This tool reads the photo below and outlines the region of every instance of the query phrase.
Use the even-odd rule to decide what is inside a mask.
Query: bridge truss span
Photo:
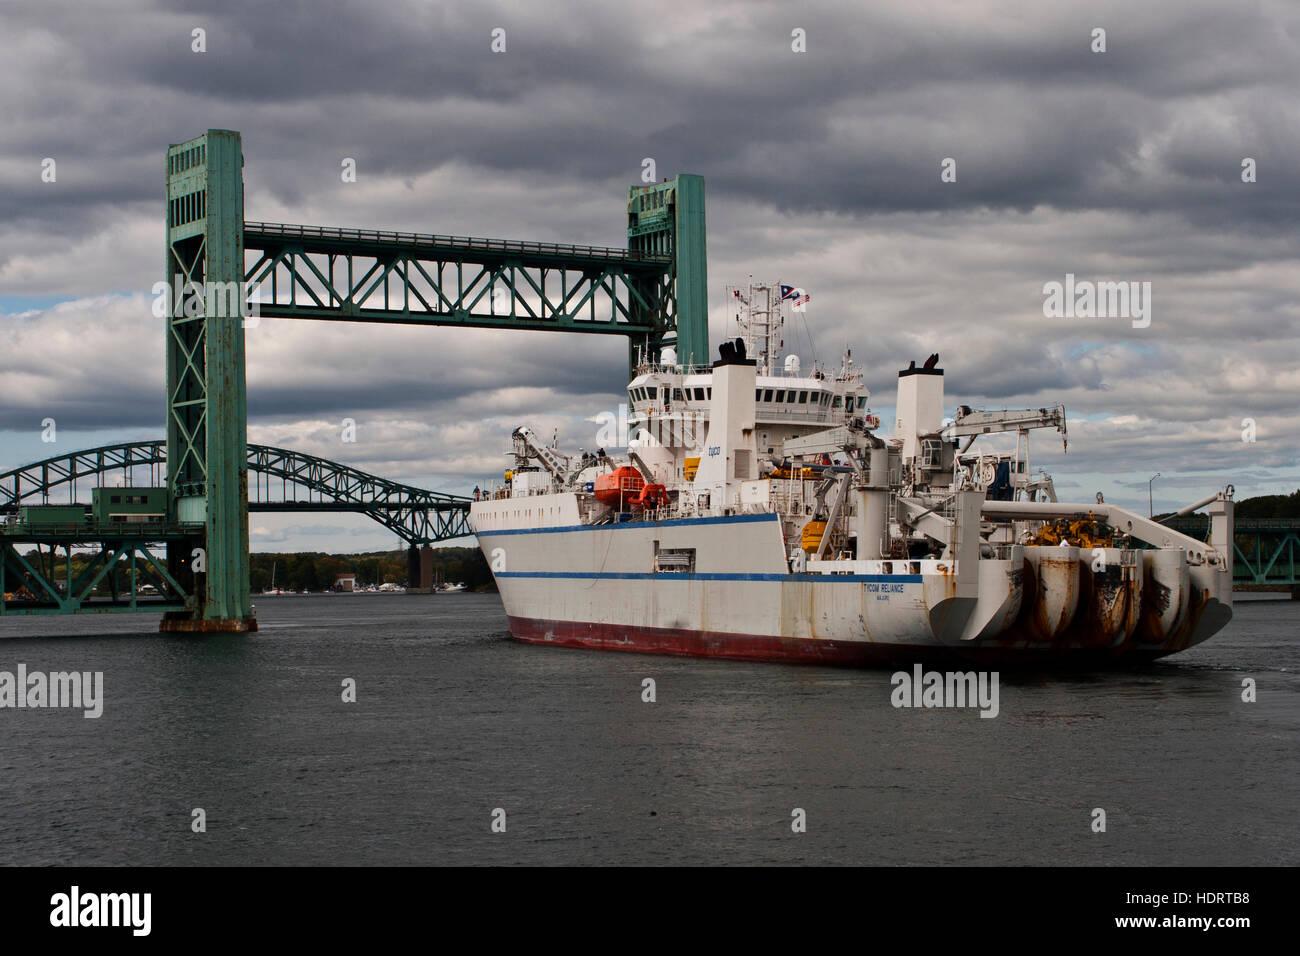
[[[673,325],[672,257],[633,249],[281,224],[250,221],[244,223],[247,286],[255,290],[258,315],[275,318],[335,319],[390,323],[615,333],[621,335],[662,333]]]
[[[249,487],[249,509],[256,512],[346,511],[366,514],[411,544],[421,545],[468,536],[469,497],[429,490],[379,477],[334,461],[275,446],[247,444],[247,466],[252,478]],[[159,439],[98,447],[65,454],[0,473],[0,519],[8,519],[0,528],[10,538],[19,533],[17,520],[23,505],[75,502],[92,487],[108,487],[107,480],[117,479],[126,487],[162,487],[167,463],[165,440]]]

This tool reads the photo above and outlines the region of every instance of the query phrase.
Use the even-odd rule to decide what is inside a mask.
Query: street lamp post
[[[1161,477],[1161,473],[1157,473],[1150,478],[1148,483],[1149,499],[1149,517],[1153,518],[1152,484],[1156,478]]]

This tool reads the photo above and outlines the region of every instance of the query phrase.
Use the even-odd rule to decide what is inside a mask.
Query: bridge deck
[[[343,252],[367,254],[415,251],[430,258],[461,259],[478,262],[515,260],[524,265],[602,265],[617,264],[634,269],[641,265],[649,272],[663,272],[671,265],[672,257],[623,248],[468,237],[246,221],[244,225],[244,249],[266,250],[292,244],[308,252]]]

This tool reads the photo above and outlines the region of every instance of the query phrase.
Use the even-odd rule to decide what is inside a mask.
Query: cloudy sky
[[[805,360],[835,361],[847,344],[865,367],[874,410],[890,421],[897,369],[938,350],[952,406],[1017,407],[1064,401],[1070,416],[1070,451],[1040,432],[1033,460],[1054,473],[1061,497],[1145,506],[1152,473],[1157,510],[1187,503],[1231,481],[1240,497],[1296,489],[1300,409],[1300,112],[1300,4],[1262,0],[1149,2],[657,3],[634,14],[620,4],[386,2],[24,3],[0,2],[0,470],[80,447],[162,435],[164,378],[162,324],[150,314],[150,287],[163,276],[163,151],[212,127],[242,131],[248,219],[623,246],[626,192],[650,156],[660,176],[692,171],[706,177],[712,341],[726,332],[725,286],[754,276],[807,288],[811,339],[788,334]],[[463,492],[501,472],[510,429],[524,421],[586,445],[595,413],[618,405],[627,355],[621,338],[265,320],[247,335],[250,441],[290,446],[433,489]],[[254,516],[253,548],[351,551],[394,546],[396,538],[358,516]],[[1130,319],[1044,317],[1044,284],[1076,279],[1152,283],[1150,326],[1136,329]],[[357,443],[340,443],[342,419],[357,421]],[[56,445],[41,442],[42,419],[57,421]],[[342,182],[342,158],[356,158],[357,182]],[[505,30],[506,52],[491,51],[493,29]],[[206,52],[192,51],[194,28],[206,30]],[[42,181],[43,159],[56,160],[56,181]],[[955,160],[955,182],[940,177],[946,158]],[[1243,441],[1243,419],[1253,419],[1256,441]]]

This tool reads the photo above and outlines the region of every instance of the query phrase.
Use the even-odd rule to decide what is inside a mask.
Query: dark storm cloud
[[[0,318],[0,428],[28,429],[49,413],[65,428],[162,428],[162,336],[145,294],[162,267],[161,204],[164,146],[218,126],[243,132],[248,218],[621,245],[624,201],[647,156],[662,176],[690,170],[707,176],[713,340],[724,332],[723,284],[749,275],[804,284],[815,296],[807,330],[787,327],[788,345],[833,366],[851,344],[880,410],[890,408],[898,368],[939,350],[953,403],[1029,406],[1059,400],[1090,420],[1072,428],[1071,469],[1238,469],[1247,475],[1296,465],[1294,396],[1300,389],[1300,241],[1294,233],[1300,177],[1300,8],[1283,2],[989,3],[654,5],[354,3],[7,4],[0,17],[0,297],[77,296],[27,319]],[[513,423],[545,417],[548,429],[618,402],[625,368],[623,341],[584,336],[483,336],[461,330],[402,330],[269,322],[248,340],[249,404],[252,427],[393,476],[492,474]],[[1157,317],[1144,333],[1116,320],[1045,320],[1041,287],[1066,274],[1153,282]],[[335,422],[346,415],[365,422],[370,445],[339,450]],[[1237,435],[1243,416],[1259,417],[1262,439],[1245,448]],[[360,184],[340,185],[340,158],[356,158]],[[39,182],[39,162],[57,159],[58,185]],[[1259,182],[1240,182],[1244,156],[1259,161]],[[488,51],[493,27],[507,29],[507,53]],[[1089,52],[1091,29],[1107,29],[1107,53]],[[940,183],[942,158],[957,159],[958,182]],[[792,28],[807,30],[808,53],[790,52]],[[193,28],[206,29],[208,53],[190,52]]]
[[[470,419],[505,413],[528,414],[540,399],[554,409],[606,406],[626,367],[626,345],[622,337],[584,336],[555,333],[514,333],[509,348],[496,345],[490,332],[399,327],[368,327],[266,319],[246,332],[249,420],[255,424],[274,424],[304,418],[329,419],[384,414],[439,420],[454,416]],[[159,429],[165,385],[161,328],[144,296],[110,296],[57,306],[45,312],[0,319],[0,430],[36,428],[43,417],[53,416],[61,428],[83,430],[114,426]],[[516,398],[530,391],[535,395],[531,403]]]
[[[1294,111],[1276,112],[1300,81],[1296,9],[1282,4],[1100,4],[1081,9],[927,4],[885,11],[844,4],[728,6],[713,14],[689,5],[663,5],[650,17],[629,17],[622,8],[553,3],[542,6],[247,2],[103,7],[55,4],[5,12],[6,31],[21,44],[4,112],[11,155],[79,157],[94,167],[93,185],[73,185],[52,209],[35,184],[6,191],[0,216],[14,222],[33,215],[58,221],[104,204],[155,197],[162,145],[212,126],[238,127],[258,150],[258,181],[287,202],[302,200],[316,160],[324,176],[347,154],[378,175],[410,176],[451,161],[538,177],[627,182],[647,155],[665,172],[688,168],[708,175],[713,194],[760,198],[778,208],[869,212],[974,208],[1167,210],[1228,229],[1273,230],[1296,219],[1300,132]],[[1243,192],[1238,175],[1243,155],[1260,161],[1260,182]],[[939,161],[950,155],[958,161],[958,183],[939,184]],[[198,25],[207,31],[208,53],[192,54],[188,32]],[[489,53],[489,30],[507,29],[507,53]],[[807,30],[809,53],[790,54],[793,26]],[[1108,29],[1107,53],[1089,52],[1092,27]]]

